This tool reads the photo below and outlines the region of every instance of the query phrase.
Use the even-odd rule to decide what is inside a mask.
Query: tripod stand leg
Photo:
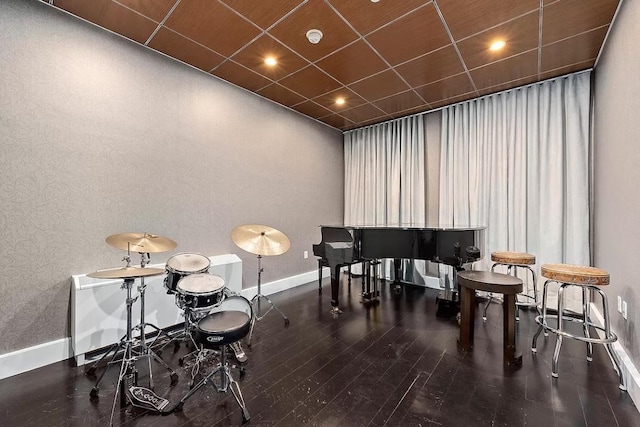
[[[275,305],[267,296],[261,295],[260,296],[260,297],[265,299],[270,305],[270,309],[268,310],[274,309],[282,316],[285,322],[285,326],[288,326],[290,322],[289,323],[289,318]]]
[[[159,364],[170,372],[171,384],[171,385],[175,385],[178,379],[178,375],[160,356],[156,354],[153,350],[149,349],[149,356],[154,358],[158,364],[159,362]],[[151,362],[150,364],[150,370],[151,368]]]
[[[243,423],[250,420],[250,415],[248,411],[240,389],[238,384],[233,378],[230,372],[228,367],[224,367],[224,373],[227,378],[228,383],[231,390],[234,396],[242,411]]]
[[[107,364],[107,365],[100,375],[90,393],[90,397],[94,398],[98,397],[99,390],[99,386],[104,376],[109,369],[112,365],[118,353],[118,350],[121,346],[122,342],[111,348],[109,352],[115,347],[116,350],[113,355],[111,359]],[[99,360],[103,360],[107,353]]]
[[[119,342],[118,342],[114,344],[95,362],[92,365],[86,372],[87,375],[94,375],[97,367],[99,363],[103,361],[111,352],[115,350],[114,354],[111,360],[112,361],[115,357],[119,349],[124,341],[125,337],[122,337]]]

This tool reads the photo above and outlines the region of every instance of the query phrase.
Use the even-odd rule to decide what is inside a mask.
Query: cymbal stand
[[[107,356],[113,352],[113,355],[107,365],[107,369],[102,374],[99,378],[91,392],[91,397],[96,397],[97,395],[98,386],[104,374],[108,368],[114,361],[120,349],[124,347],[126,337],[126,333],[125,335],[121,337],[119,341],[111,346],[98,360],[94,362],[90,368],[86,370],[86,374],[90,376],[94,375],[97,367]],[[129,251],[127,251],[127,255],[123,257],[122,261],[126,261],[126,268],[129,268],[131,260]],[[124,289],[125,285],[121,285],[121,289]],[[137,297],[132,301],[132,303],[136,301]]]
[[[138,288],[141,309],[140,318],[140,323],[133,328],[140,332],[139,340],[140,350],[140,357],[147,357],[149,366],[149,388],[153,390],[153,376],[151,362],[152,358],[170,372],[171,385],[174,385],[178,379],[177,373],[171,369],[167,363],[156,353],[151,348],[159,336],[163,334],[169,339],[171,339],[168,333],[156,326],[145,321],[145,293],[146,289],[145,278],[141,276]],[[145,332],[147,327],[151,327],[158,332],[151,344],[147,346]],[[150,258],[149,253],[140,253],[141,257],[141,269],[150,263]]]
[[[94,398],[98,397],[99,385],[109,367],[116,363],[121,363],[111,414],[110,425],[113,425],[113,418],[117,401],[119,395],[121,408],[127,405],[127,398],[126,391],[132,386],[137,384],[137,376],[138,372],[135,363],[138,357],[134,356],[132,351],[134,343],[132,331],[132,305],[138,298],[132,298],[132,289],[135,278],[125,278],[121,288],[127,290],[126,307],[127,323],[125,339],[120,341],[117,345],[116,350],[112,359],[108,364],[106,369],[102,373],[91,391],[90,396]],[[114,358],[121,347],[124,351],[122,360],[114,361]]]
[[[248,346],[251,346],[253,330],[256,322],[261,320],[274,308],[284,319],[285,326],[289,326],[289,318],[266,296],[261,293],[261,275],[264,269],[261,266],[262,255],[257,255],[258,263],[258,271],[257,294],[252,298],[251,302],[252,306],[256,306],[258,308],[253,310],[253,317],[249,334]],[[269,304],[270,306],[263,315],[261,312],[261,299],[265,299]]]

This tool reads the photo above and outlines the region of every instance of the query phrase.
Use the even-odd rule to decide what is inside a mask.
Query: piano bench
[[[506,267],[506,273],[517,277],[518,269],[525,269],[525,276],[529,272],[531,276],[531,282],[527,281],[522,293],[516,297],[516,321],[519,321],[519,307],[539,307],[536,275],[531,266],[535,265],[536,261],[536,256],[532,254],[522,252],[506,251],[491,252],[491,259],[494,263],[491,268],[492,273],[498,267]],[[483,313],[483,320],[487,321],[487,309],[494,298],[493,294],[489,294],[489,299],[486,304]],[[533,290],[528,287],[531,283]]]
[[[610,329],[607,298],[601,287],[609,284],[609,274],[605,271],[597,268],[562,264],[546,264],[541,266],[541,275],[549,280],[544,282],[541,312],[535,319],[539,326],[537,331],[533,338],[531,350],[536,353],[537,339],[542,331],[555,333],[557,337],[552,364],[552,377],[558,378],[558,359],[563,337],[570,338],[587,343],[587,362],[592,361],[592,344],[603,344],[619,377],[619,386],[620,390],[626,390],[626,384],[619,360],[612,347],[612,343],[617,340],[617,336]],[[565,312],[564,305],[565,290],[570,287],[577,287],[581,289],[583,302],[582,307],[582,312],[578,317],[571,316]],[[603,322],[603,327],[590,323],[590,299],[591,293],[600,295],[602,304]],[[559,284],[556,310],[557,314],[548,314],[548,289],[551,283]],[[565,329],[565,323],[569,321],[582,324],[582,335],[577,335]],[[589,328],[593,328],[604,333],[602,338],[590,337]],[[555,319],[555,322],[548,323],[548,319]]]
[[[473,347],[475,312],[475,294],[476,290],[502,294],[504,299],[503,306],[503,364],[509,366],[520,366],[522,362],[522,354],[516,351],[516,324],[515,320],[516,304],[516,295],[522,291],[523,287],[522,280],[511,275],[485,271],[462,271],[457,274],[457,280],[461,290],[460,301],[461,318],[460,329],[459,345],[463,351],[471,351]]]

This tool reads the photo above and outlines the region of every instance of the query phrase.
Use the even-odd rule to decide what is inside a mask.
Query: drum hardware
[[[110,349],[107,354],[115,348],[113,357],[90,392],[91,398],[98,398],[99,385],[107,370],[115,363],[121,363],[111,414],[110,425],[113,425],[113,418],[118,397],[120,397],[120,403],[121,407],[126,406],[127,402],[127,395],[126,391],[133,386],[137,386],[137,380],[138,372],[135,363],[137,359],[142,356],[133,356],[134,338],[133,340],[132,309],[133,303],[138,299],[132,297],[132,289],[135,278],[154,275],[163,273],[161,269],[141,268],[132,268],[128,266],[124,268],[105,272],[98,271],[87,276],[101,279],[122,278],[123,280],[122,289],[126,289],[127,294],[126,301],[126,315],[127,323],[125,339],[120,341],[118,344]],[[123,351],[123,356],[122,360],[114,361],[120,347]],[[117,278],[112,271],[119,271],[122,276]]]
[[[172,407],[169,407],[169,401],[157,395],[151,390],[136,386],[129,387],[128,395],[132,405],[143,408],[153,410],[163,415],[181,410],[186,401],[202,387],[210,381],[218,392],[226,392],[230,389],[242,411],[243,423],[249,421],[250,416],[238,384],[231,374],[231,369],[226,358],[226,347],[240,341],[250,330],[253,318],[252,305],[246,298],[238,296],[231,296],[212,309],[210,314],[199,321],[195,330],[195,340],[198,344],[199,352],[196,358],[197,363],[192,370],[192,381],[190,385],[190,389],[182,399]],[[193,385],[194,380],[199,371],[199,364],[206,359],[205,353],[220,350],[220,359],[215,368],[197,383]],[[240,367],[240,375],[243,376],[244,368]]]
[[[257,293],[251,300],[252,306],[256,307],[253,311],[253,316],[249,334],[248,345],[251,346],[252,335],[255,323],[263,318],[274,308],[284,319],[285,327],[289,325],[289,318],[266,296],[261,293],[261,275],[263,271],[261,264],[261,260],[263,256],[272,256],[284,254],[290,249],[290,241],[286,235],[278,230],[268,226],[252,224],[250,225],[242,225],[233,229],[231,235],[232,241],[240,248],[250,253],[257,255],[258,265],[258,272]],[[261,299],[265,299],[269,303],[269,307],[266,312],[261,313]]]
[[[96,382],[90,393],[90,398],[98,398],[99,386],[105,374],[113,364],[121,363],[111,414],[110,425],[112,425],[116,404],[119,395],[121,408],[127,405],[127,390],[133,386],[137,386],[138,372],[135,362],[139,359],[147,357],[149,368],[150,387],[153,387],[153,380],[151,362],[152,357],[171,372],[170,376],[172,385],[177,381],[177,374],[151,350],[146,346],[143,327],[144,323],[144,277],[162,274],[162,269],[144,267],[148,262],[148,254],[142,254],[141,267],[130,267],[130,249],[122,260],[126,262],[126,267],[118,269],[99,271],[90,274],[86,276],[101,279],[110,279],[119,278],[124,280],[121,289],[126,289],[127,293],[126,302],[126,334],[118,343],[113,345],[87,372],[90,376],[94,373],[97,365],[113,351],[113,356]],[[141,279],[140,291],[142,311],[141,316],[142,323],[136,327],[140,329],[141,333],[140,337],[141,353],[134,355],[133,350],[136,341],[133,337],[133,324],[132,305],[139,297],[132,298],[132,288],[136,277]],[[123,356],[121,360],[114,360],[121,349],[123,350]],[[131,246],[128,242],[127,247]]]

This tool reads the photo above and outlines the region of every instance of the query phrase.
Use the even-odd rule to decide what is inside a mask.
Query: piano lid
[[[328,225],[319,225],[320,228],[328,227],[329,228],[343,228],[355,230],[362,229],[393,229],[416,230],[450,231],[452,230],[457,231],[480,230],[485,230],[487,226],[454,226],[450,225],[440,226],[436,226],[412,223],[402,223],[400,224],[376,225],[369,224],[365,225],[344,225],[340,224]]]

